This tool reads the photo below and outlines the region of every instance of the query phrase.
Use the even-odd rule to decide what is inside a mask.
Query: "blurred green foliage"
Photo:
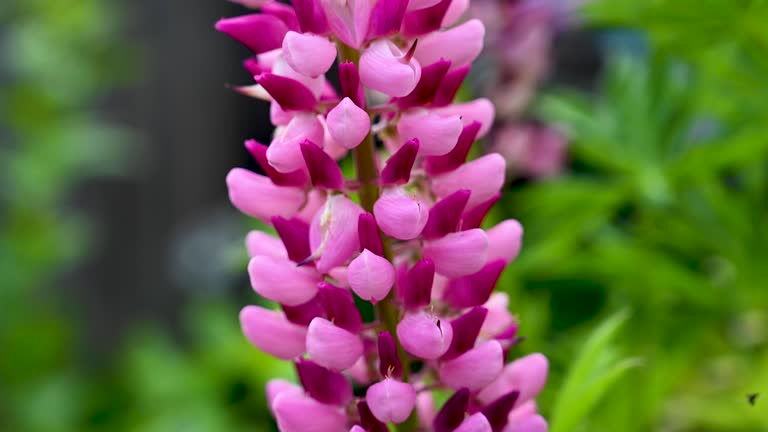
[[[768,238],[768,91],[763,81],[768,74],[768,1],[663,1],[601,0],[586,4],[587,25],[604,37],[609,54],[596,94],[589,95],[558,88],[541,97],[535,110],[540,117],[561,127],[571,139],[571,168],[560,177],[546,182],[519,186],[507,197],[498,217],[519,217],[526,229],[525,247],[516,264],[503,277],[517,300],[525,330],[530,330],[528,350],[541,350],[551,355],[554,370],[541,406],[550,413],[554,431],[754,431],[768,428],[766,409],[748,404],[747,393],[768,391],[768,256],[764,247]],[[622,371],[621,361],[593,361],[594,374],[608,376],[619,369],[625,375],[606,387],[596,409],[586,410],[595,403],[590,389],[573,390],[585,354],[574,359],[575,352],[589,349],[584,334],[604,317],[629,306],[633,313],[609,350],[641,360],[639,367]]]

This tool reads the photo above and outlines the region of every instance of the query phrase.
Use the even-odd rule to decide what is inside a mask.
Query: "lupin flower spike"
[[[503,270],[516,259],[522,244],[523,227],[511,218],[485,231],[484,218],[501,196],[507,165],[498,153],[467,161],[472,144],[489,131],[495,107],[486,98],[455,104],[454,97],[482,48],[485,27],[479,20],[459,22],[470,0],[292,0],[290,5],[270,0],[236,0],[256,12],[219,21],[215,27],[250,49],[255,55],[242,63],[255,82],[237,89],[240,93],[268,101],[276,133],[268,146],[249,139],[245,145],[264,175],[235,167],[226,178],[231,201],[240,211],[275,228],[277,237],[255,230],[246,236],[251,287],[257,294],[277,304],[274,309],[248,305],[239,314],[243,333],[256,348],[295,365],[299,385],[274,379],[266,387],[268,405],[281,432],[517,432],[546,431],[546,421],[536,412],[535,398],[545,384],[549,364],[542,354],[532,354],[504,365],[509,350],[520,340],[518,323],[507,309],[509,297],[493,291]],[[347,156],[354,160],[355,178],[346,177],[338,162]],[[432,391],[455,391],[443,407],[436,406]],[[368,302],[376,313],[365,323],[358,307]],[[337,69],[339,87],[335,89],[325,75]]]

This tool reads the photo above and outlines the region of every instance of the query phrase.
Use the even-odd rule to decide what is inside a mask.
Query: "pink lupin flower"
[[[350,262],[347,275],[350,286],[355,293],[362,299],[376,303],[386,298],[394,284],[395,276],[395,271],[393,266],[388,260],[365,249],[361,254]]]
[[[445,385],[453,389],[467,388],[471,391],[479,390],[492,382],[499,376],[503,367],[503,352],[501,344],[495,340],[486,342],[456,358],[442,364],[439,369],[440,378]]]
[[[234,168],[228,175],[226,181],[229,191],[229,197],[232,204],[244,213],[268,224],[272,215],[278,215],[284,217],[291,217],[299,212],[306,199],[305,192],[297,188],[277,186],[268,178],[244,169]]]
[[[415,138],[419,138],[419,154],[423,156],[431,156],[444,155],[451,151],[457,143],[463,129],[461,116],[457,115],[444,115],[428,112],[417,112],[403,115],[398,124],[398,132],[401,139],[406,141]]]
[[[256,293],[279,304],[280,312],[249,305],[240,314],[244,334],[255,347],[294,364],[301,387],[280,380],[267,384],[267,401],[281,432],[387,432],[390,424],[417,425],[426,432],[539,432],[547,425],[537,413],[534,399],[546,378],[546,366],[537,355],[525,357],[504,368],[504,358],[522,330],[508,310],[508,296],[492,293],[503,270],[513,262],[521,247],[522,227],[514,220],[504,221],[487,232],[479,228],[501,195],[507,164],[497,153],[467,162],[473,143],[488,132],[496,112],[488,99],[453,103],[458,91],[482,47],[486,27],[475,19],[453,27],[467,9],[469,0],[291,0],[291,5],[278,1],[236,0],[261,12],[221,21],[216,26],[254,52],[242,65],[255,78],[256,85],[234,87],[239,93],[270,103],[270,118],[277,128],[269,147],[249,139],[245,145],[264,175],[235,168],[227,178],[231,200],[238,209],[273,226],[278,237],[252,231],[246,239],[251,285]],[[432,389],[457,390],[438,411]],[[349,178],[338,162],[351,153],[357,178]],[[376,316],[364,324],[360,306],[369,302]],[[336,58],[340,58],[337,81],[325,79]],[[353,395],[352,384],[366,387],[366,395]]]
[[[289,31],[285,36],[282,43],[283,55],[287,63],[296,71],[310,77],[316,77],[325,73],[329,70],[336,58],[337,53],[335,47],[331,41],[324,37],[310,34],[306,34]]]
[[[280,432],[344,432],[346,428],[346,417],[342,410],[330,405],[323,404],[308,396],[294,394],[290,392],[282,392],[276,397],[272,405],[272,409],[275,414]]]
[[[291,323],[281,313],[256,306],[247,306],[240,312],[240,321],[243,332],[251,343],[263,351],[279,358],[289,360],[301,355],[305,352],[305,342],[307,331],[306,327]]]
[[[416,401],[416,392],[411,384],[402,382],[390,377],[386,377],[385,379],[369,387],[366,393],[366,401],[373,415],[380,421],[384,423],[393,423],[398,424],[404,422],[413,411]]]
[[[342,265],[351,258],[359,246],[359,241],[357,229],[358,217],[363,211],[359,206],[344,196],[336,195],[328,199],[323,209],[316,214],[312,221],[310,228],[310,244],[313,256],[319,256],[315,261],[316,266],[319,271],[324,273],[335,267]]]
[[[506,162],[500,155],[494,153],[479,158],[461,166],[456,170],[434,178],[432,182],[433,191],[440,197],[444,197],[461,189],[467,189],[472,192],[467,207],[471,208],[489,199],[501,190],[505,180]]]
[[[414,356],[423,359],[436,359],[443,355],[450,347],[453,336],[453,330],[449,322],[444,322],[438,318],[429,315],[423,312],[408,313],[400,322],[397,327],[397,335],[404,349]]]
[[[358,335],[352,333],[323,318],[318,317],[312,320],[308,328],[306,343],[307,351],[313,361],[321,365],[337,371],[342,371],[352,367],[363,354],[363,344]]]
[[[328,25],[333,33],[343,42],[353,48],[359,49],[368,33],[368,28],[371,12],[371,2],[368,0],[319,0],[324,10],[328,21]]]
[[[319,274],[312,269],[303,267],[298,267],[292,262],[278,259],[268,256],[255,256],[249,261],[248,270],[252,287],[259,294],[268,299],[291,306],[299,305],[308,301],[314,297],[318,290],[317,285],[321,280]]]
[[[388,40],[381,39],[373,42],[368,48],[364,50],[360,59],[360,80],[365,86],[388,95],[398,97],[404,97],[413,91],[421,78],[421,65],[409,52],[404,52],[392,42]]]
[[[439,239],[425,242],[423,250],[424,257],[433,259],[437,273],[453,278],[469,275],[481,270],[487,261],[488,240],[484,231],[479,228],[450,234]]]
[[[346,149],[352,149],[358,146],[368,134],[370,130],[370,118],[367,112],[356,105],[349,97],[345,97],[341,102],[328,113],[327,118],[328,129],[331,136],[337,144]]]
[[[416,238],[421,232],[428,220],[429,210],[426,204],[422,201],[411,196],[401,189],[392,189],[385,192],[376,202],[374,206],[374,214],[381,230],[392,237],[402,240],[408,240]]]

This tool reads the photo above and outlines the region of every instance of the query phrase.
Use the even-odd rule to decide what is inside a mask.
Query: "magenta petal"
[[[430,104],[434,98],[442,81],[450,67],[450,61],[442,60],[430,65],[422,68],[421,77],[416,87],[411,93],[404,97],[397,100],[398,107],[402,110],[417,106],[421,106]]]
[[[393,337],[389,332],[384,331],[379,333],[378,340],[379,368],[382,377],[389,377],[400,378],[402,375],[402,366],[398,355],[396,342]]]
[[[251,284],[255,292],[270,300],[290,306],[300,305],[312,299],[318,292],[317,284],[320,280],[320,276],[312,269],[300,267],[289,261],[281,260],[266,256],[256,256],[250,259],[248,267]]]
[[[397,32],[400,28],[409,2],[408,0],[377,0],[374,5],[371,13],[369,25],[368,36],[371,39],[385,37]]]
[[[251,14],[230,18],[225,18],[218,21],[215,26],[217,30],[226,34],[239,42],[253,52],[257,54],[275,49],[281,47],[283,38],[289,30],[288,26],[280,19],[274,16],[263,14]]]
[[[341,189],[343,185],[343,176],[341,170],[335,161],[316,144],[308,140],[304,140],[300,145],[301,151],[310,175],[313,185],[317,186],[321,186],[328,189]]]
[[[262,13],[269,15],[275,16],[285,23],[288,28],[292,31],[299,31],[299,23],[295,12],[292,7],[277,1],[270,1],[263,4],[261,8]]]
[[[345,376],[338,372],[330,370],[311,361],[300,359],[296,364],[297,374],[301,383],[305,390],[311,397],[320,402],[327,404],[344,406],[350,402],[353,397],[352,388],[349,382]]]
[[[381,422],[398,424],[404,422],[409,416],[415,406],[416,400],[416,392],[411,384],[402,382],[391,378],[385,378],[384,380],[369,387],[366,393],[366,403],[375,417]]]
[[[290,392],[284,392],[276,396],[272,406],[280,432],[346,432],[346,425],[347,419],[342,410],[334,406],[321,403],[308,396],[294,394]]]
[[[350,62],[343,62],[339,64],[339,82],[341,90],[341,96],[344,98],[350,98],[358,107],[365,108],[365,97],[364,92],[360,83],[360,79],[358,70],[354,63]]]
[[[484,343],[456,358],[442,364],[439,369],[439,374],[443,383],[451,388],[457,389],[465,387],[472,391],[480,390],[498,377],[502,370],[504,359],[502,347],[498,341],[493,340]]]
[[[462,230],[466,230],[481,227],[483,221],[492,208],[501,198],[501,193],[495,193],[492,197],[469,210],[465,212],[462,217],[461,226]],[[489,239],[489,251],[490,249],[490,237]]]
[[[326,313],[327,319],[333,322],[335,325],[352,333],[358,333],[362,325],[362,317],[355,304],[352,296],[348,290],[337,287],[326,282],[322,282],[318,285],[320,300]]]
[[[423,237],[429,239],[438,238],[456,231],[461,215],[468,200],[471,192],[467,190],[459,190],[439,201],[430,209],[428,221],[422,233]]]
[[[360,400],[357,404],[357,408],[364,430],[368,432],[389,432],[389,428],[385,424],[381,422],[374,416],[366,402],[364,400]]]
[[[479,412],[472,415],[463,421],[460,426],[452,432],[494,432],[491,425],[486,417],[483,412]]]
[[[445,290],[442,298],[453,307],[458,309],[479,306],[488,301],[506,265],[505,260],[497,259],[486,264],[481,270],[476,273],[451,280]]]
[[[436,416],[433,422],[433,426],[434,432],[453,432],[463,422],[465,414],[469,405],[469,391],[466,387],[455,392],[446,402]]]
[[[290,322],[301,325],[306,327],[315,317],[327,317],[318,293],[317,295],[307,302],[293,306],[281,305],[286,317]]]
[[[433,106],[439,107],[452,104],[460,88],[471,68],[468,64],[448,72],[442,80],[433,100]]]
[[[442,238],[425,242],[423,249],[423,256],[434,261],[436,272],[450,278],[455,278],[472,274],[481,270],[487,261],[487,255],[488,241],[485,232],[479,229],[475,229],[449,234]]]
[[[312,111],[318,102],[311,90],[301,83],[293,79],[269,73],[264,73],[255,77],[256,82],[261,85],[280,106],[283,110],[290,111]]]
[[[384,168],[381,173],[381,181],[383,185],[403,184],[409,182],[411,171],[415,162],[419,147],[419,142],[417,138],[413,138],[404,144],[388,159]]]
[[[488,310],[482,307],[475,307],[468,312],[453,320],[450,324],[453,330],[453,338],[450,346],[447,352],[443,355],[442,360],[450,360],[468,351],[474,347],[483,324],[488,314]]]
[[[431,301],[431,292],[434,281],[435,271],[435,267],[434,263],[431,259],[427,258],[416,263],[412,269],[408,270],[405,263],[399,270],[397,276],[398,294],[407,308],[412,309],[428,305]]]
[[[359,243],[362,250],[366,250],[366,249],[379,256],[383,256],[383,244],[378,226],[373,215],[369,213],[363,213],[359,215],[358,224]]]
[[[303,187],[309,182],[306,174],[303,170],[299,170],[288,173],[281,173],[269,164],[266,154],[268,147],[254,140],[248,140],[244,142],[246,148],[256,161],[265,173],[272,181],[275,185],[282,186],[292,186]]]
[[[507,417],[512,410],[520,395],[518,391],[513,391],[504,395],[486,406],[482,410],[483,416],[484,414],[492,428],[492,432],[501,432],[507,423]]]
[[[439,29],[450,4],[452,0],[442,0],[437,3],[429,7],[425,8],[406,12],[401,29],[403,35],[407,38],[412,38],[433,32]]]
[[[298,263],[310,256],[309,239],[309,224],[296,218],[288,219],[277,216],[271,219],[272,223],[286,248],[290,260]]]
[[[311,322],[308,328],[306,343],[307,351],[313,361],[328,368],[338,371],[343,371],[353,366],[362,355],[364,350],[362,341],[357,335],[335,325],[326,319],[317,317]]]
[[[240,313],[240,321],[243,332],[248,340],[259,349],[271,355],[285,360],[289,360],[305,353],[305,340],[307,331],[305,327],[289,322],[281,313],[256,306],[246,306]]]
[[[402,346],[407,352],[416,357],[424,359],[436,359],[443,355],[448,349],[451,343],[453,336],[453,331],[449,323],[444,323],[440,320],[423,312],[418,312],[414,313],[407,313],[397,326],[397,336]]]
[[[328,26],[325,14],[320,4],[319,0],[290,0],[296,13],[300,28],[302,32],[306,33],[323,34],[327,32]]]
[[[464,164],[480,129],[481,125],[478,121],[463,127],[455,146],[451,151],[444,155],[438,156],[426,157],[424,166],[427,174],[432,176],[452,171]]]
[[[251,77],[255,76],[268,71],[268,69],[264,68],[259,62],[256,56],[243,60],[242,64]]]

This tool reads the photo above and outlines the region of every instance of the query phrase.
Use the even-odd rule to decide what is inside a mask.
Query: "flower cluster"
[[[486,99],[454,104],[455,95],[483,46],[485,27],[479,20],[462,20],[469,0],[294,0],[291,6],[275,1],[239,0],[260,13],[219,20],[216,27],[256,54],[243,63],[257,83],[237,90],[271,103],[271,121],[278,127],[269,146],[250,140],[245,143],[264,175],[237,168],[226,177],[231,201],[239,210],[274,227],[278,238],[257,230],[247,235],[246,244],[250,257],[248,269],[253,290],[281,306],[279,310],[247,305],[239,315],[244,334],[258,349],[295,364],[301,386],[277,379],[267,384],[268,403],[282,432],[388,431],[388,423],[401,431],[470,432],[540,432],[548,427],[537,411],[535,398],[545,383],[549,363],[542,354],[532,354],[505,365],[510,348],[518,342],[517,322],[508,311],[508,296],[492,292],[504,268],[515,259],[521,246],[522,228],[516,220],[507,220],[486,231],[479,226],[498,198],[505,180],[506,163],[498,153],[466,162],[473,142],[489,132],[495,107]],[[356,166],[356,178],[346,178],[337,162],[351,152]],[[435,406],[438,393],[450,396],[440,409]],[[339,86],[330,85],[325,76],[333,69]],[[360,310],[374,310],[373,318],[364,320]]]

